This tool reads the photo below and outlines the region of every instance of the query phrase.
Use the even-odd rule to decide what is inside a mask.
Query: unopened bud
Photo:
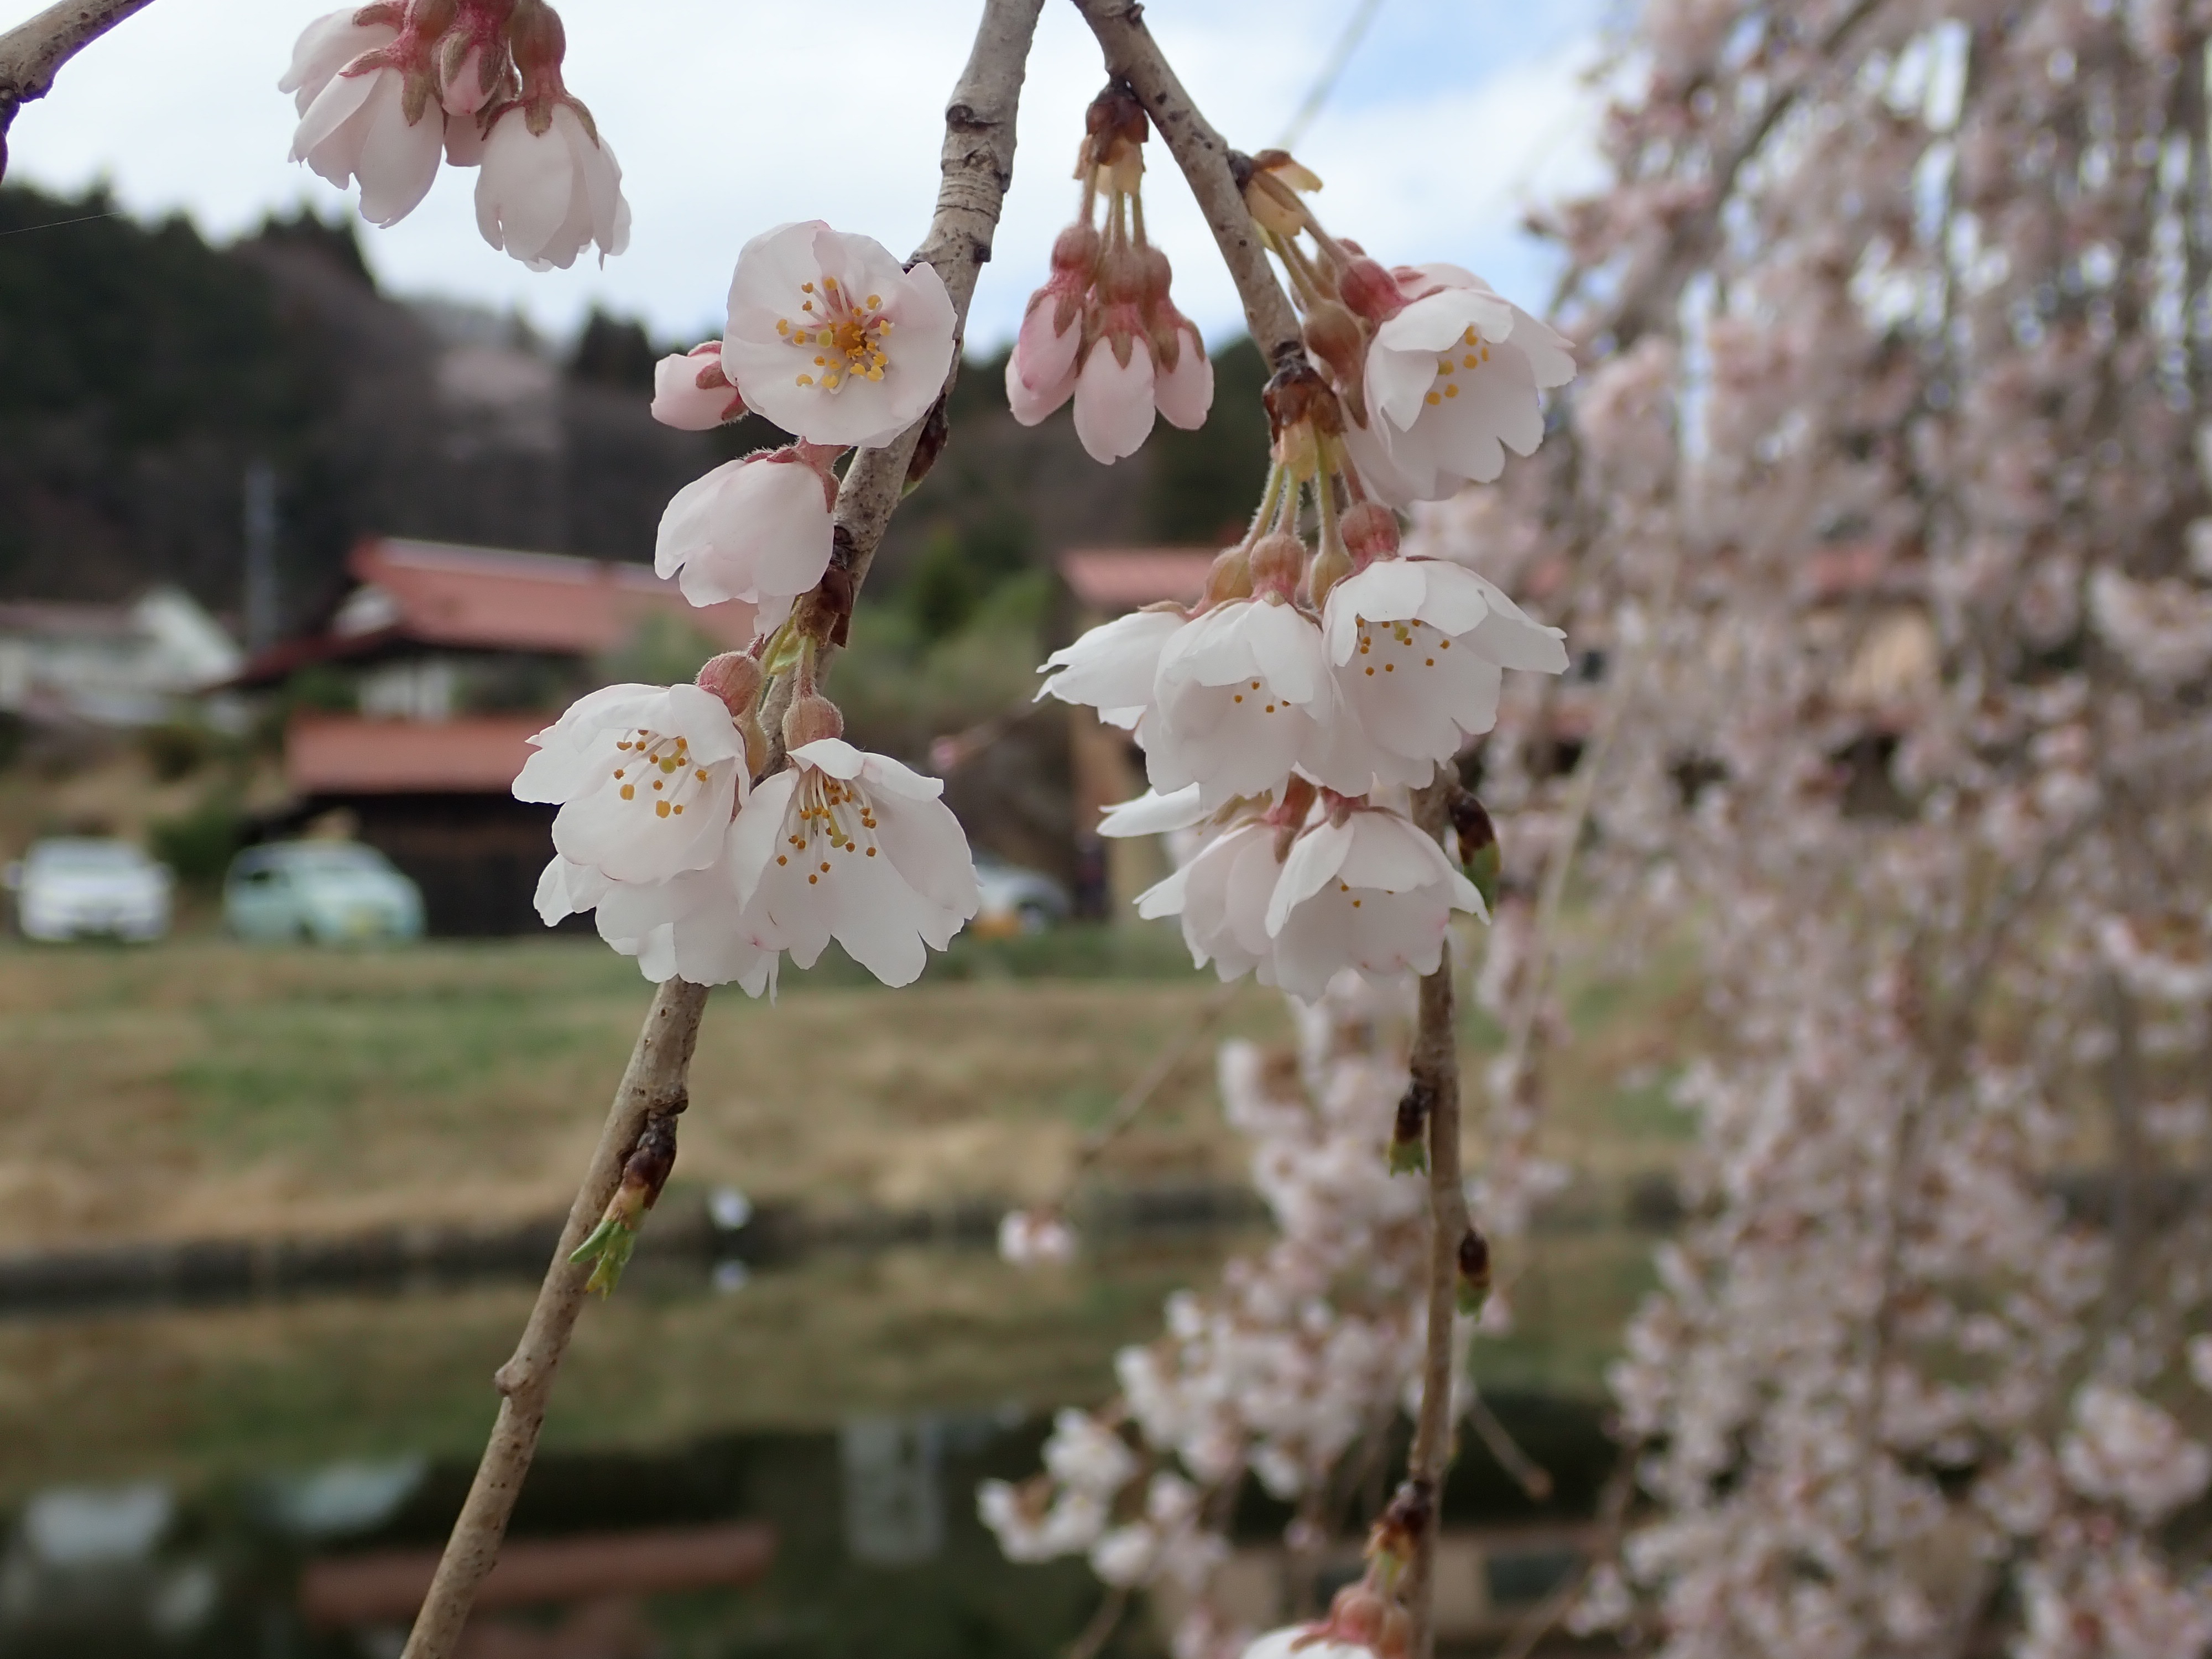
[[[1100,234],[1087,220],[1068,225],[1057,234],[1051,252],[1050,263],[1054,270],[1074,273],[1088,273],[1097,263],[1102,245]]]
[[[1470,1227],[1461,1241],[1457,1252],[1457,1279],[1455,1304],[1460,1313],[1469,1316],[1480,1314],[1491,1286],[1491,1253],[1486,1241],[1479,1231]]]
[[[538,79],[549,74],[556,76],[565,55],[565,29],[556,12],[543,0],[518,0],[508,25],[511,52],[530,91],[535,92]]]
[[[1376,559],[1396,556],[1401,545],[1401,533],[1395,515],[1388,507],[1372,501],[1359,502],[1346,512],[1340,520],[1340,532],[1356,568],[1363,569]]]
[[[1224,550],[1210,568],[1201,605],[1206,608],[1253,596],[1254,587],[1249,553],[1243,547]]]
[[[1365,337],[1356,317],[1345,307],[1331,300],[1316,301],[1308,311],[1303,326],[1304,337],[1310,350],[1328,367],[1340,392],[1358,387],[1364,374]]]
[[[719,698],[729,708],[733,719],[742,720],[753,710],[765,678],[759,663],[744,652],[726,652],[710,659],[698,672],[695,680],[698,686]]]
[[[1356,257],[1345,262],[1337,274],[1339,291],[1345,303],[1356,313],[1371,324],[1378,325],[1402,311],[1407,303],[1391,274],[1370,258]]]
[[[1256,596],[1273,592],[1285,599],[1294,598],[1305,563],[1305,550],[1302,542],[1293,536],[1279,531],[1262,536],[1253,546],[1249,554],[1252,589]]]
[[[1354,563],[1340,544],[1331,541],[1325,544],[1312,561],[1308,574],[1310,602],[1317,611],[1325,605],[1329,593],[1334,586],[1354,573]]]
[[[1333,1600],[1325,1627],[1327,1633],[1341,1644],[1372,1649],[1380,1637],[1390,1604],[1365,1582],[1358,1582],[1340,1589]]]
[[[782,726],[787,753],[813,742],[842,737],[844,729],[842,713],[830,700],[812,693],[795,698],[785,714]]]
[[[1389,1155],[1389,1170],[1393,1175],[1425,1172],[1427,1166],[1426,1133],[1429,1115],[1434,1102],[1434,1090],[1425,1079],[1413,1079],[1397,1105]]]

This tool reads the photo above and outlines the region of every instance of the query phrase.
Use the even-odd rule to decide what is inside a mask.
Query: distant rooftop
[[[544,715],[464,717],[436,722],[301,714],[287,726],[285,746],[285,780],[294,793],[303,796],[411,793],[505,793],[531,752],[526,740],[550,722]]]
[[[358,585],[338,607],[325,631],[280,642],[256,656],[240,677],[244,684],[270,684],[308,664],[365,655],[395,643],[478,651],[509,651],[592,657],[622,646],[644,619],[657,613],[681,620],[728,648],[741,648],[752,639],[752,608],[735,601],[697,609],[686,604],[677,586],[641,565],[400,538],[377,538],[359,544],[348,562]]]
[[[1194,602],[1204,589],[1206,574],[1219,550],[1214,548],[1158,547],[1116,549],[1078,549],[1060,555],[1057,562],[1060,572],[1080,605],[1086,610],[1116,614],[1161,601]]]

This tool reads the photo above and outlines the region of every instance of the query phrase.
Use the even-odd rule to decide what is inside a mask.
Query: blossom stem
[[[1231,148],[1194,105],[1142,21],[1142,5],[1136,0],[1075,0],[1078,7],[1099,41],[1109,73],[1126,82],[1139,100],[1183,173],[1213,235],[1243,304],[1251,336],[1273,369],[1304,363],[1304,345],[1297,317],[1267,262],[1260,234],[1231,166]]]
[[[1451,954],[1448,941],[1437,969],[1419,982],[1416,1031],[1411,1061],[1412,1085],[1425,1090],[1428,1101],[1428,1182],[1431,1234],[1426,1298],[1427,1322],[1420,1404],[1406,1483],[1429,1520],[1413,1534],[1413,1553],[1402,1596],[1412,1621],[1410,1659],[1429,1659],[1433,1651],[1433,1571],[1443,1481],[1453,1446],[1451,1401],[1460,1249],[1471,1228],[1462,1175],[1459,1072],[1455,1043]],[[1415,821],[1429,834],[1442,836],[1449,781],[1422,791],[1415,798]]]
[[[6,176],[6,134],[20,106],[46,95],[60,67],[85,46],[148,3],[149,0],[62,0],[0,36],[0,178]]]
[[[672,978],[658,991],[517,1351],[495,1377],[503,1397],[497,1421],[402,1659],[453,1659],[478,1587],[492,1567],[534,1452],[558,1364],[573,1332],[595,1265],[568,1260],[601,1220],[650,1113],[683,1097],[708,988]],[[963,326],[981,265],[988,260],[1012,165],[1019,95],[1042,0],[986,0],[969,58],[947,105],[940,189],[928,236],[916,256],[936,268]],[[834,521],[852,538],[851,586],[856,593],[905,484],[907,471],[928,418],[926,415],[888,446],[856,454],[842,483]],[[816,655],[816,673],[825,672],[830,652],[823,647]],[[766,729],[779,732],[782,709],[775,708]],[[767,764],[781,763],[781,742]],[[787,699],[790,679],[778,686]]]

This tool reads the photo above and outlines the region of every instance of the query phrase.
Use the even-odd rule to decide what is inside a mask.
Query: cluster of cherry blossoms
[[[653,980],[738,984],[755,996],[773,988],[783,954],[811,967],[832,939],[886,984],[908,984],[978,908],[970,849],[935,780],[844,741],[842,717],[815,683],[817,653],[841,641],[852,593],[834,567],[835,461],[853,444],[881,444],[921,417],[938,396],[952,364],[953,316],[942,282],[926,263],[908,272],[877,242],[812,222],[780,226],[750,240],[737,260],[724,338],[659,364],[653,413],[669,425],[702,429],[758,408],[798,435],[793,445],[732,460],[677,493],[661,524],[655,566],[696,605],[735,601],[751,608],[757,635],[750,649],[714,657],[690,686],[613,685],[586,696],[537,738],[514,793],[559,807],[537,902],[546,922],[593,909],[600,935]],[[769,697],[780,682],[786,694],[779,726],[769,731]]]
[[[1228,1620],[1207,1596],[1211,1579],[1229,1554],[1226,1502],[1249,1474],[1299,1511],[1290,1533],[1292,1547],[1312,1552],[1328,1542],[1328,1517],[1354,1450],[1376,1447],[1417,1387],[1426,1331],[1420,1286],[1428,1246],[1422,1183],[1391,1176],[1387,1156],[1407,1083],[1412,999],[1403,977],[1378,984],[1346,970],[1309,1002],[1292,1002],[1299,1037],[1294,1054],[1237,1040],[1222,1045],[1218,1074],[1227,1120],[1253,1142],[1252,1178],[1279,1232],[1264,1251],[1230,1261],[1216,1292],[1178,1292],[1169,1303],[1163,1337],[1117,1357],[1118,1397],[1096,1412],[1062,1411],[1043,1451],[1044,1470],[1022,1485],[987,1481],[978,1492],[979,1512],[1013,1560],[1082,1555],[1107,1585],[1153,1590],[1181,1611],[1173,1645],[1177,1659],[1229,1659],[1255,1638]],[[1390,1659],[1402,1654],[1404,1614],[1368,1591],[1353,1591],[1342,1617],[1375,1614],[1370,1650]],[[1297,1632],[1276,1632],[1252,1652],[1274,1651]],[[1382,1638],[1389,1619],[1400,1647]]]
[[[1143,149],[1150,123],[1133,93],[1111,85],[1091,105],[1076,167],[1081,196],[1077,218],[1054,239],[1048,282],[1031,297],[1005,374],[1010,405],[1018,421],[1035,426],[1073,398],[1075,430],[1091,456],[1106,465],[1136,453],[1152,430],[1156,413],[1177,427],[1193,430],[1203,425],[1213,396],[1213,371],[1197,331],[1169,297],[1171,270],[1167,257],[1146,239],[1141,194]]]
[[[1229,980],[1245,974],[1310,999],[1346,965],[1380,975],[1435,971],[1453,912],[1486,914],[1482,894],[1408,812],[1408,797],[1493,723],[1504,668],[1559,673],[1568,663],[1560,631],[1536,623],[1484,577],[1454,562],[1402,556],[1396,519],[1378,502],[1358,499],[1358,474],[1343,459],[1337,436],[1292,426],[1280,442],[1267,496],[1245,542],[1218,556],[1198,605],[1150,607],[1097,628],[1049,658],[1042,692],[1096,708],[1143,748],[1151,792],[1109,812],[1102,834],[1127,836],[1198,828],[1204,845],[1186,865],[1139,900],[1144,916],[1178,915],[1194,959]],[[1297,533],[1302,458],[1316,497],[1320,546],[1311,556]],[[1356,503],[1339,511],[1340,489]]]
[[[603,257],[624,251],[629,237],[630,211],[621,192],[621,169],[586,106],[567,91],[561,71],[567,43],[561,19],[546,0],[380,0],[321,16],[301,33],[278,89],[294,94],[300,117],[291,155],[340,189],[358,179],[362,216],[385,227],[410,214],[429,191],[441,158],[457,167],[477,167],[476,211],[485,240],[537,270],[567,268],[594,242]]]

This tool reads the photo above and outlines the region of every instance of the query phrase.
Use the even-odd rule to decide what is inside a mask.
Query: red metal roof
[[[286,781],[295,795],[404,793],[503,793],[508,789],[531,751],[526,740],[551,722],[544,715],[477,716],[434,722],[302,713],[295,716],[285,732]]]
[[[240,684],[268,684],[311,663],[356,656],[397,642],[467,650],[529,652],[591,657],[623,645],[644,618],[657,613],[681,620],[727,648],[741,648],[752,640],[751,608],[736,601],[700,608],[687,605],[674,582],[659,579],[647,566],[401,538],[375,538],[357,545],[348,563],[358,583],[325,632],[280,642],[256,656],[238,678]]]
[[[1057,562],[1061,576],[1085,609],[1118,614],[1165,599],[1190,604],[1203,592],[1206,574],[1219,550],[1209,548],[1073,549],[1060,555]]]

